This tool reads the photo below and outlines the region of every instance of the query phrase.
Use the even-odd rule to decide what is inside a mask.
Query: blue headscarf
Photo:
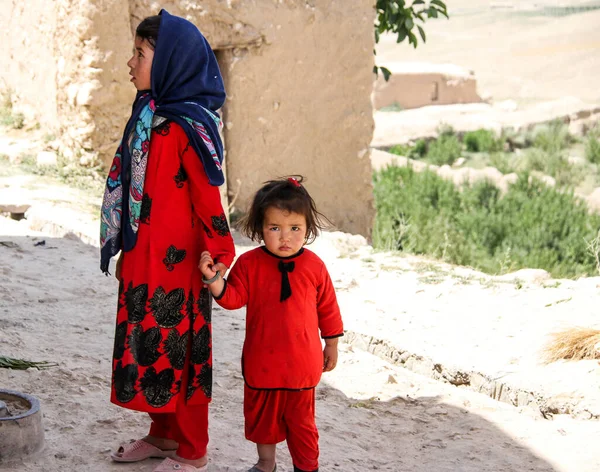
[[[107,274],[110,259],[122,249],[126,251],[132,250],[136,243],[144,181],[153,119],[156,114],[180,125],[186,133],[191,145],[201,159],[210,183],[216,186],[224,184],[224,177],[221,166],[223,158],[223,147],[219,134],[221,121],[216,111],[222,107],[226,97],[223,82],[216,58],[209,44],[195,25],[185,19],[171,15],[165,10],[160,11],[160,24],[151,73],[151,91],[141,91],[137,93],[130,118],[127,124],[108,176],[101,214],[101,270]]]

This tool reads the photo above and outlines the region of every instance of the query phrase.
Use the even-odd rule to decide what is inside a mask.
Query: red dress
[[[118,302],[117,322],[114,348],[111,401],[124,408],[153,413],[174,413],[178,395],[185,394],[190,405],[210,403],[212,383],[211,309],[212,299],[207,288],[203,287],[198,264],[202,250],[209,250],[218,261],[230,267],[236,251],[222,206],[218,187],[210,185],[200,159],[191,146],[183,129],[177,124],[168,121],[153,129],[146,173],[137,242],[134,248],[123,256]],[[181,378],[184,368],[190,373],[187,385],[182,385]]]
[[[343,335],[343,325],[333,285],[323,261],[309,249],[303,249],[295,256],[283,258],[273,255],[262,246],[240,256],[229,274],[223,293],[215,300],[225,309],[236,309],[247,305],[246,326],[246,335],[243,349],[242,366],[244,378],[247,386],[252,389],[279,390],[301,390],[314,388],[321,378],[323,367],[323,350],[320,338],[331,338]],[[282,278],[280,263],[294,265],[286,270],[292,296],[280,302]]]

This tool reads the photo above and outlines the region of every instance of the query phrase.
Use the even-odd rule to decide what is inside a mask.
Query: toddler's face
[[[126,63],[130,68],[131,81],[135,86],[137,90],[151,90],[151,71],[154,54],[154,51],[147,40],[136,37],[134,45],[134,52],[132,58]]]
[[[265,212],[262,231],[263,236],[263,240],[267,249],[272,253],[281,257],[287,257],[296,254],[305,244],[307,229],[306,219],[304,215],[296,213],[292,213],[273,207],[269,207]]]

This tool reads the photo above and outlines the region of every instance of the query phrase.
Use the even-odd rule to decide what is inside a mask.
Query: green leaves
[[[416,26],[422,42],[426,43],[426,35],[424,29],[417,22],[425,23],[426,19],[436,18],[440,15],[444,16],[448,18],[447,8],[444,2],[440,0],[413,0],[409,7],[404,0],[377,0],[376,5],[376,11],[377,15],[375,25],[375,43],[379,42],[382,33],[390,32],[396,35],[396,42],[400,43],[408,39],[409,44],[416,48],[418,44],[418,38],[414,31]],[[386,82],[391,74],[389,70],[375,65],[374,72],[377,76],[380,69],[383,74]]]
[[[402,42],[408,38],[409,43],[416,47],[418,43],[417,35],[412,31],[416,26],[422,41],[426,43],[426,35],[421,25],[416,24],[417,21],[424,23],[427,18],[438,18],[440,15],[448,18],[447,8],[445,3],[440,0],[415,0],[408,6],[404,0],[377,0],[376,6],[377,16],[375,26],[375,41],[378,42],[382,33],[390,32],[396,35],[397,43]]]
[[[375,43],[378,43],[383,33],[392,33],[396,35],[396,43],[400,43],[408,39],[408,43],[416,48],[419,41],[417,36],[414,31],[416,26],[422,42],[427,42],[427,37],[424,28],[416,22],[425,23],[426,19],[433,18],[438,18],[440,14],[448,19],[448,10],[445,3],[441,0],[415,0],[408,6],[404,0],[377,0],[375,7],[377,13],[377,17],[375,21]],[[387,83],[392,73],[384,67],[374,66],[373,71],[377,77],[381,71]]]
[[[386,82],[388,81],[391,75],[391,71],[388,69],[384,67],[376,66],[374,66],[373,71],[376,76],[378,76],[380,70],[383,75]]]

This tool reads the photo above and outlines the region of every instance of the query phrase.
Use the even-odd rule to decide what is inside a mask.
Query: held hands
[[[216,273],[219,268],[215,266],[214,262],[211,255],[209,251],[203,251],[201,255],[200,261],[198,266],[203,275],[205,279],[210,279],[214,277]]]
[[[202,252],[200,261],[198,266],[202,273],[205,279],[209,279],[215,276],[218,271],[223,278],[228,269],[223,263],[214,263],[211,254],[207,251]]]
[[[198,266],[205,280],[209,280],[215,277],[219,272],[220,276],[216,280],[208,285],[209,288],[213,296],[217,297],[222,294],[224,287],[223,277],[227,271],[227,267],[222,263],[215,263],[209,251],[202,252],[200,261]]]
[[[338,358],[337,339],[336,337],[335,343],[329,343],[330,340],[326,340],[326,344],[323,351],[324,359],[323,372],[327,372],[331,371],[336,367]]]

